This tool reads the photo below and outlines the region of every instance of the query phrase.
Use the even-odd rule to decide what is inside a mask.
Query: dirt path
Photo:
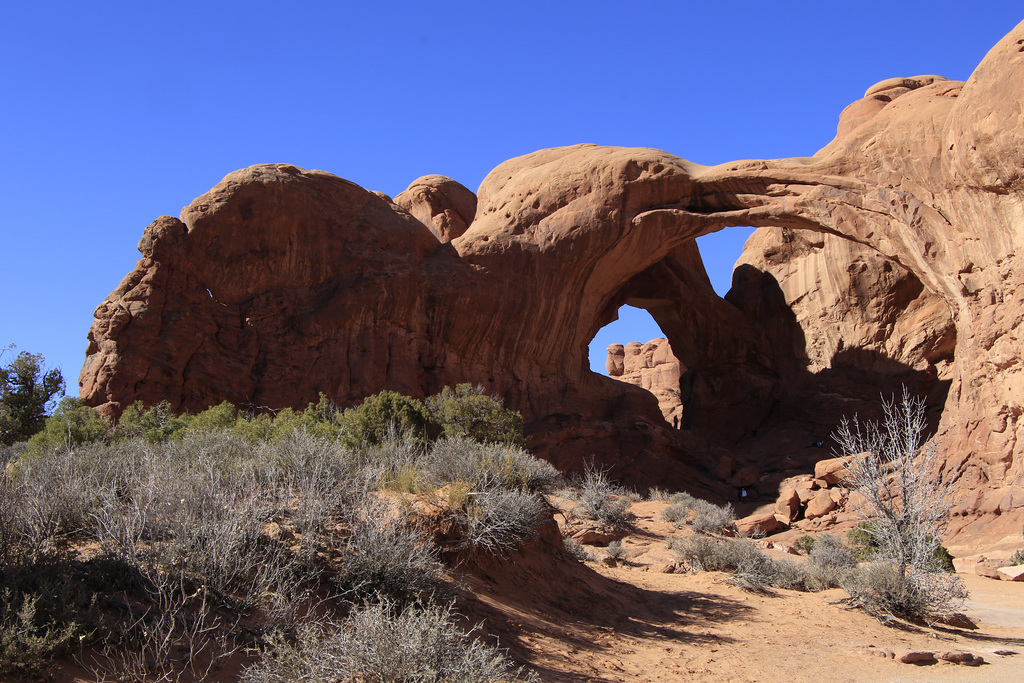
[[[980,624],[976,631],[884,626],[869,615],[834,604],[846,594],[838,589],[815,594],[780,589],[767,596],[744,591],[724,581],[725,575],[665,573],[673,559],[665,541],[683,533],[657,517],[666,503],[635,503],[636,529],[622,541],[627,560],[610,567],[599,561],[585,563],[529,557],[508,557],[506,566],[492,566],[475,589],[480,597],[480,609],[511,654],[537,668],[544,681],[673,681],[684,680],[731,681],[986,681],[1024,681],[1024,585],[966,577],[973,596],[965,612]],[[902,664],[882,653],[966,651],[984,658],[983,666],[969,667],[942,662],[926,666]]]

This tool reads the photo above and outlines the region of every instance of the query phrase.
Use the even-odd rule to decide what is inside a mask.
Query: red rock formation
[[[618,344],[610,345],[607,350],[608,356],[606,366],[610,377],[638,386],[652,393],[658,401],[661,412],[667,422],[676,425],[682,414],[682,405],[680,400],[679,381],[680,376],[685,369],[674,355],[666,338],[658,338],[645,343],[631,342],[625,346]]]
[[[85,401],[115,413],[133,400],[165,400],[191,411],[225,399],[255,407],[301,405],[323,391],[345,404],[387,387],[418,396],[456,382],[479,382],[524,413],[536,449],[567,469],[596,454],[635,482],[687,483],[720,460],[700,437],[736,441],[813,418],[824,424],[838,410],[877,394],[879,384],[908,375],[929,377],[942,408],[939,439],[947,452],[946,475],[962,488],[964,509],[1021,513],[1024,472],[1024,374],[1021,361],[1024,301],[1024,69],[1024,23],[994,47],[966,84],[927,77],[882,82],[844,112],[836,139],[813,157],[700,166],[656,150],[581,146],[539,151],[501,164],[483,181],[471,223],[471,197],[450,180],[432,177],[416,182],[395,202],[329,174],[282,165],[257,166],[234,173],[183,211],[181,221],[161,217],[143,235],[140,263],[98,309],[80,385]],[[680,388],[688,433],[668,429],[651,395],[588,371],[586,345],[625,302],[650,310],[686,369]],[[758,236],[727,303],[713,296],[692,238],[738,224],[774,229]],[[815,301],[801,299],[800,288],[813,280]]]

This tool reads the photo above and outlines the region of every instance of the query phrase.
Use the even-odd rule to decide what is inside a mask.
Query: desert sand
[[[582,563],[533,549],[480,568],[470,583],[478,602],[466,617],[485,621],[484,630],[498,635],[500,644],[516,658],[538,671],[544,681],[666,681],[689,680],[724,681],[1024,681],[1024,583],[997,581],[972,575],[963,576],[972,595],[962,611],[979,626],[975,630],[894,623],[887,626],[860,610],[847,609],[839,602],[847,595],[839,588],[814,594],[780,589],[766,595],[747,592],[727,582],[727,575],[719,573],[667,573],[674,559],[665,542],[686,532],[659,518],[664,502],[637,502],[631,507],[637,517],[629,534],[621,540],[627,559],[608,566],[601,548],[590,548],[597,561]],[[943,662],[927,665],[904,664],[886,655],[887,651],[898,657],[906,652],[969,652],[984,659],[983,665],[971,667]]]

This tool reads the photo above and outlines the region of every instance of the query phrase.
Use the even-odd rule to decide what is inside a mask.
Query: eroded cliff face
[[[610,345],[607,349],[606,368],[610,377],[642,388],[654,395],[666,422],[678,428],[683,411],[680,397],[679,380],[685,368],[674,355],[666,338],[657,338],[646,343],[630,342],[625,345],[619,344]]]
[[[79,390],[88,403],[115,414],[133,400],[168,400],[178,410],[196,410],[225,399],[254,408],[304,405],[322,391],[345,405],[385,388],[420,396],[456,382],[477,382],[523,413],[536,450],[567,470],[592,457],[632,483],[716,487],[716,447],[764,436],[766,427],[792,428],[808,415],[824,423],[907,377],[921,381],[941,414],[939,437],[948,453],[946,469],[970,509],[1004,512],[1024,507],[1020,484],[1024,471],[1024,376],[1021,372],[1024,268],[1019,256],[1024,238],[1024,23],[995,46],[966,84],[930,76],[884,81],[842,113],[836,139],[813,157],[700,166],[660,151],[583,145],[541,151],[503,163],[488,175],[475,195],[451,179],[427,175],[393,200],[326,173],[280,164],[238,170],[182,211],[181,219],[162,217],[146,229],[139,248],[144,258],[97,310]],[[651,394],[588,371],[586,345],[624,302],[650,310],[686,371],[680,384],[686,430],[670,429]],[[716,297],[708,282],[692,239],[721,228],[759,226],[726,302]],[[831,392],[830,405],[813,403]]]

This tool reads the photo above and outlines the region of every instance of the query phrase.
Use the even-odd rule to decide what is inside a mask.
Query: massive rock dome
[[[505,162],[489,174],[475,194],[447,177],[426,175],[393,200],[327,173],[278,163],[238,170],[183,210],[180,219],[162,216],[146,229],[139,245],[143,258],[97,310],[79,388],[87,403],[115,414],[137,399],[193,412],[225,399],[256,410],[305,405],[323,392],[344,406],[385,388],[421,396],[459,382],[479,383],[525,415],[533,449],[566,470],[592,459],[633,484],[687,485],[724,493],[722,451],[769,469],[784,455],[792,465],[799,440],[824,436],[840,415],[869,410],[881,392],[906,384],[929,397],[946,460],[945,475],[959,486],[963,510],[1020,515],[1024,509],[1024,375],[1021,362],[1024,315],[1024,29],[1023,23],[993,48],[966,84],[928,75],[882,81],[840,114],[837,138],[812,157],[700,166],[661,151],[581,145],[545,150]],[[681,429],[666,422],[653,395],[588,370],[588,342],[627,303],[648,309],[683,367]],[[734,275],[734,288],[725,301],[712,291],[693,238],[733,226],[759,227]]]

